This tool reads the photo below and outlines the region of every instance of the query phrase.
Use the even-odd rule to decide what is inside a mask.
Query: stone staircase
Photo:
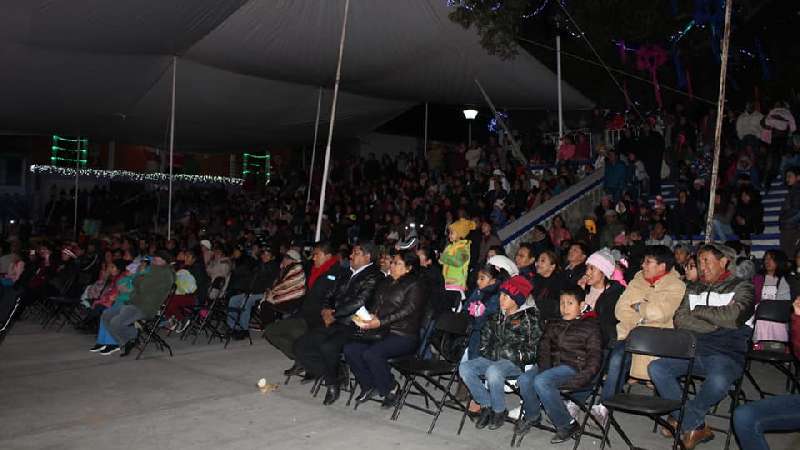
[[[763,234],[751,235],[751,252],[754,257],[762,258],[766,250],[778,248],[781,246],[779,241],[780,233],[778,225],[778,220],[781,208],[785,200],[788,191],[782,180],[777,180],[772,182],[770,191],[766,193],[762,189],[762,203],[764,207],[764,214],[763,218],[765,227]],[[662,183],[662,197],[666,205],[670,207],[677,202],[677,193],[676,186],[671,182]],[[704,241],[705,235],[697,235],[692,237],[692,242]],[[649,199],[652,204],[654,199]]]

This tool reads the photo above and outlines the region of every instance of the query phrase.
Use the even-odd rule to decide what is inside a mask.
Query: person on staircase
[[[788,192],[782,206],[779,218],[780,240],[780,245],[785,254],[792,255],[796,253],[800,239],[800,167],[793,167],[786,170],[784,174],[784,181],[787,186]]]

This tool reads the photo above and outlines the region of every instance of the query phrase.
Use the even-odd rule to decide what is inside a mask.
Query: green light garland
[[[83,177],[90,177],[115,181],[128,181],[144,183],[167,183],[170,175],[162,173],[141,173],[129,171],[119,170],[79,169],[78,176]],[[172,181],[193,184],[218,184],[241,187],[244,181],[242,178],[238,178],[208,175],[195,175],[175,174]],[[75,177],[75,168],[61,167],[49,165],[31,165],[29,169],[31,173],[36,173],[54,175],[68,177]]]
[[[65,167],[75,167],[76,165],[85,168],[87,162],[88,146],[88,139],[70,139],[55,135],[52,135],[51,155],[50,159],[52,163],[62,165]]]
[[[245,153],[243,154],[242,175],[244,177],[251,173],[263,173],[265,177],[265,184],[269,184],[271,177],[271,156],[269,152],[267,152],[263,155]],[[263,160],[261,161],[250,161],[250,159]]]

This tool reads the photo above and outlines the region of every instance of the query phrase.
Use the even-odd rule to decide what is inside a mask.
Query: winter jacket
[[[531,293],[540,312],[540,319],[544,322],[561,318],[559,300],[561,290],[564,286],[563,279],[563,275],[559,272],[553,272],[551,276],[546,278],[538,274],[532,279],[533,289]]]
[[[611,342],[616,341],[617,335],[616,327],[618,322],[615,313],[617,303],[624,290],[623,286],[615,281],[609,281],[605,289],[596,300],[593,310],[597,313],[598,322],[601,329],[602,343],[605,348]],[[590,289],[587,285],[586,294]]]
[[[692,331],[697,335],[697,354],[701,356],[723,354],[742,366],[752,331],[745,323],[754,313],[754,288],[750,281],[738,278],[727,272],[718,281],[710,285],[699,282],[689,283],[684,298],[675,315],[674,322],[676,328]]]
[[[788,189],[788,192],[782,207],[779,218],[780,230],[795,230],[800,228],[800,182],[797,182]]]
[[[494,361],[505,359],[514,363],[522,369],[531,364],[536,364],[540,339],[542,334],[538,312],[535,306],[521,306],[514,314],[507,316],[501,311],[490,320],[482,330],[479,351],[481,356]]]
[[[326,271],[316,278],[312,286],[307,288],[300,312],[300,316],[304,319],[309,329],[317,328],[321,328],[325,325],[322,320],[321,313],[326,298],[331,295],[337,287],[338,283],[349,278],[349,270],[344,268],[338,264],[334,264]]]
[[[673,318],[685,295],[686,286],[674,269],[652,284],[645,279],[641,270],[636,274],[616,303],[615,314],[619,322],[616,327],[617,337],[620,341],[626,339],[631,330],[638,326],[646,326],[660,328],[673,328]],[[631,376],[641,379],[649,379],[647,367],[655,358],[643,355],[634,355],[632,361]],[[639,312],[631,307],[639,303]]]
[[[469,240],[460,240],[450,244],[445,248],[440,257],[439,262],[442,266],[442,271],[445,282],[445,288],[450,289],[466,290],[467,275],[470,259],[470,246],[471,244]]]
[[[419,334],[420,325],[426,299],[423,285],[418,275],[412,272],[404,275],[396,280],[390,277],[381,282],[376,289],[373,299],[369,304],[368,309],[372,314],[378,318],[381,324],[381,329],[387,330],[392,334],[416,338]]]
[[[472,317],[471,333],[468,346],[470,359],[477,357],[480,340],[481,333],[487,322],[499,312],[499,289],[500,283],[497,282],[482,289],[474,289],[466,301],[466,308]],[[483,312],[479,315],[473,314],[473,311],[478,311],[479,305],[482,305]]]
[[[173,285],[175,281],[175,274],[173,270],[170,266],[161,266],[151,265],[146,272],[136,276],[133,282],[133,291],[130,296],[129,304],[133,305],[139,308],[147,318],[155,316],[171,291]]]
[[[378,267],[372,263],[367,266],[362,268],[357,274],[353,275],[351,268],[349,273],[345,270],[346,276],[338,280],[336,288],[327,296],[323,304],[323,308],[334,310],[334,317],[337,323],[343,325],[352,325],[352,316],[361,306],[365,306],[371,299],[379,281],[384,279],[385,277]]]
[[[569,320],[560,319],[548,322],[541,340],[538,360],[539,370],[543,371],[561,365],[568,365],[576,370],[577,374],[560,388],[565,389],[576,389],[586,387],[601,368],[603,356],[600,327],[598,321],[592,317]]]

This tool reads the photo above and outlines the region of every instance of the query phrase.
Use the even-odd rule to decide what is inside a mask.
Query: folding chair
[[[602,429],[604,425],[591,415],[591,407],[594,405],[603,384],[603,377],[605,373],[610,356],[610,352],[607,352],[604,356],[602,364],[598,372],[592,379],[589,385],[575,389],[561,389],[560,392],[563,398],[576,404],[583,414],[583,418],[577,435],[574,449],[577,449],[580,444],[581,437],[585,434],[600,439],[604,437],[593,432],[586,432],[586,425],[590,419],[597,425],[598,429]],[[515,428],[511,442],[511,446],[519,447],[525,435],[519,436]],[[553,432],[557,431],[553,427],[549,427],[544,425],[539,425],[537,428]],[[519,389],[514,385],[513,391],[519,396]],[[523,420],[524,414],[521,412],[517,421]]]
[[[441,333],[441,338],[438,349],[442,360],[419,359],[419,357],[405,358],[395,362],[393,366],[405,379],[399,399],[390,420],[397,420],[401,411],[404,406],[432,415],[433,418],[427,433],[431,434],[445,405],[445,401],[449,397],[454,403],[453,409],[466,411],[467,407],[458,400],[450,391],[457,379],[461,383],[458,373],[458,365],[465,349],[471,326],[469,317],[465,314],[450,312],[444,312],[436,319],[436,331]],[[425,401],[425,407],[406,402],[413,386]],[[436,390],[441,391],[441,397],[437,399],[434,395],[425,388],[432,385]],[[422,377],[427,383],[424,387],[416,378]],[[434,401],[435,409],[430,409],[428,401]]]
[[[135,322],[135,326],[140,330],[140,336],[144,336],[143,342],[139,342],[138,337],[137,340],[139,351],[135,360],[139,360],[147,347],[151,342],[156,344],[159,349],[162,353],[166,347],[169,352],[171,358],[173,353],[170,345],[159,334],[159,330],[164,319],[164,313],[176,290],[174,285],[170,293],[162,304],[157,315],[149,320],[139,320]]]
[[[44,304],[47,305],[49,312],[45,317],[42,323],[42,328],[44,329],[60,320],[59,331],[68,323],[75,325],[81,321],[81,316],[75,311],[80,303],[80,297],[68,295],[72,292],[74,286],[77,281],[78,275],[76,274],[72,279],[68,280],[60,291],[58,295],[46,297]]]
[[[757,382],[751,371],[751,363],[755,361],[767,364],[777,369],[787,377],[787,388],[792,394],[800,389],[800,380],[798,376],[800,372],[800,363],[794,355],[790,338],[786,346],[786,352],[767,350],[753,350],[751,345],[747,354],[744,374],[755,388],[762,399],[774,393],[765,392]],[[783,300],[761,301],[756,309],[753,327],[754,331],[759,320],[781,323],[789,325],[793,310],[792,302]]]
[[[201,305],[194,308],[191,313],[191,319],[190,324],[181,336],[181,340],[187,340],[190,335],[193,336],[192,345],[196,344],[201,332],[209,337],[208,344],[215,337],[222,341],[224,336],[218,327],[215,318],[216,312],[224,302],[224,293],[222,290],[227,280],[223,277],[216,277],[212,282],[209,288],[209,297],[205,305]]]
[[[10,330],[12,326],[15,321],[15,317],[18,313],[22,298],[21,294],[18,294],[15,292],[13,303],[8,314],[6,318],[3,322],[0,322],[0,343],[1,345]]]
[[[242,307],[235,307],[227,306],[226,313],[226,326],[227,324],[227,317],[232,314],[236,315],[235,316],[234,323],[235,324],[233,328],[229,328],[225,334],[225,341],[224,348],[226,349],[232,339],[233,333],[237,330],[241,315],[244,311],[251,294],[250,292],[246,293],[244,302]],[[249,341],[250,345],[253,345],[253,341],[248,328],[248,332],[247,337]]]
[[[673,433],[673,450],[677,449],[679,445],[683,447],[679,431],[682,425],[693,370],[696,347],[696,340],[693,334],[684,330],[664,329],[648,327],[637,327],[630,334],[625,346],[625,354],[637,354],[669,358],[688,360],[689,364],[681,400],[670,400],[655,396],[627,394],[618,394],[603,403],[609,411],[608,419],[604,427],[600,450],[604,450],[609,429],[613,425],[621,437],[628,445],[631,450],[635,448],[614,417],[614,412],[621,411],[633,414],[648,416]],[[680,411],[675,429],[662,417],[674,411]]]

